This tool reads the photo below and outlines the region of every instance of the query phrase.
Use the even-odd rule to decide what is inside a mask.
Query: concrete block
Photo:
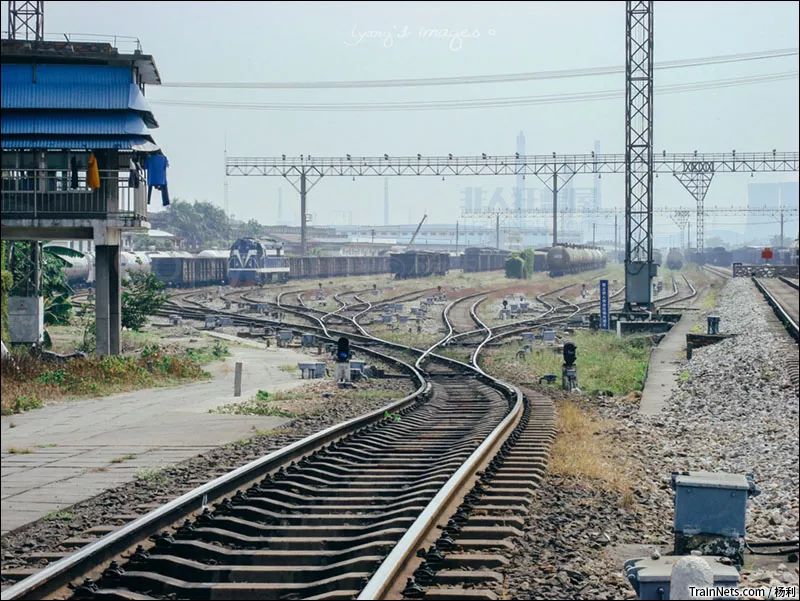
[[[44,327],[43,318],[44,313],[43,304],[43,298],[39,296],[29,297],[9,296],[8,301],[8,321],[10,338],[12,343],[40,343],[43,338]]]

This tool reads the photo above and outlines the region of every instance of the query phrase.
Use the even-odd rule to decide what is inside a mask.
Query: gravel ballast
[[[691,361],[682,360],[674,389],[660,415],[640,416],[637,401],[597,396],[584,402],[601,416],[615,421],[609,434],[617,447],[626,449],[631,461],[634,503],[626,508],[619,493],[599,489],[591,483],[548,475],[530,509],[527,525],[507,573],[507,595],[511,598],[622,598],[635,596],[622,575],[622,559],[632,557],[622,545],[642,544],[668,552],[672,545],[673,493],[670,486],[671,472],[712,471],[752,474],[761,494],[748,502],[747,524],[749,541],[796,541],[800,527],[798,504],[798,462],[800,458],[798,418],[798,393],[785,368],[785,357],[797,361],[797,346],[782,330],[765,301],[749,279],[731,279],[721,293],[715,311],[721,318],[721,333],[737,335],[713,346],[695,350]],[[796,556],[793,563],[774,561],[768,567],[744,568],[741,584],[784,586],[798,583]]]

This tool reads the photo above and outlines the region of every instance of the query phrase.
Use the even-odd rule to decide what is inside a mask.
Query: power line
[[[151,100],[155,104],[201,108],[212,108],[254,110],[291,111],[401,111],[424,110],[447,110],[477,108],[492,108],[518,106],[526,106],[616,99],[624,96],[624,90],[601,90],[588,92],[564,93],[545,95],[465,99],[458,100],[424,101],[329,103],[248,103],[217,101],[169,100]],[[768,74],[667,85],[656,88],[658,94],[674,94],[772,82],[797,78],[798,70]]]
[[[498,83],[597,76],[625,73],[624,65],[613,66],[489,75],[372,80],[269,82],[171,82],[163,83],[161,87],[174,88],[216,88],[239,89],[319,89],[397,87],[411,87]],[[655,64],[654,68],[662,70],[771,59],[798,55],[798,48],[781,49],[732,54],[668,61]]]

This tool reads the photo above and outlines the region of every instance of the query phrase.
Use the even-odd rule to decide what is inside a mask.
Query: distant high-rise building
[[[768,243],[771,237],[780,234],[780,223],[776,218],[781,208],[790,209],[797,209],[800,202],[800,184],[796,182],[781,182],[777,183],[756,183],[748,185],[748,208],[774,210],[775,214],[770,219],[770,215],[748,214],[747,219],[747,230],[745,234],[745,239],[756,239],[760,242]],[[789,236],[787,228],[784,233]]]

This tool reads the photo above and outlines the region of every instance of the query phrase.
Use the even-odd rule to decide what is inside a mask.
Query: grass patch
[[[296,417],[296,414],[285,410],[271,403],[279,399],[265,391],[259,390],[257,394],[250,400],[235,404],[225,405],[208,411],[212,413],[227,414],[269,416],[291,418]]]
[[[288,373],[295,373],[299,370],[295,364],[283,364],[278,367],[279,370]]]
[[[156,485],[166,484],[168,480],[163,468],[153,467],[151,468],[142,468],[137,471],[135,476],[138,481],[145,482],[149,484]]]
[[[182,381],[202,379],[210,376],[201,368],[199,361],[183,353],[173,354],[155,344],[144,347],[138,356],[113,356],[78,358],[70,360],[56,367],[51,363],[44,362],[24,352],[14,352],[10,358],[2,362],[1,372],[2,376],[2,411],[4,415],[19,413],[41,407],[44,400],[74,397],[97,396],[155,386],[160,386]]]
[[[53,448],[57,446],[57,444],[55,443],[46,443],[44,444],[39,444],[35,445],[37,449],[38,448]]]
[[[42,407],[44,402],[35,394],[19,394],[11,398],[7,403],[6,398],[5,386],[3,386],[2,399],[2,415],[8,415],[20,413]]]
[[[581,390],[588,393],[610,393],[621,395],[642,390],[650,355],[651,342],[649,338],[618,338],[612,333],[579,331],[567,338],[577,344],[577,357],[578,379]],[[521,346],[507,345],[482,358],[481,365],[489,372],[519,383],[537,383],[540,377],[551,373],[559,376],[555,385],[560,387],[560,377],[563,360],[561,352],[555,352],[552,347],[536,347],[523,358],[516,358]]]
[[[688,382],[691,378],[691,373],[687,370],[682,370],[678,376],[678,380],[682,383],[684,383]]]
[[[131,460],[135,458],[137,456],[134,454],[125,454],[127,455],[120,456],[115,458],[110,461],[110,463],[115,464],[123,463],[125,461]]]
[[[563,401],[558,404],[557,437],[552,448],[549,468],[554,474],[586,481],[607,490],[612,490],[621,493],[623,506],[629,506],[633,503],[632,484],[629,468],[624,459],[606,433],[611,427],[611,423],[569,401]]]
[[[200,365],[204,365],[216,361],[221,360],[231,355],[229,348],[227,345],[217,340],[210,347],[192,348],[187,348],[185,352],[187,357]]]
[[[74,514],[70,512],[64,511],[52,511],[45,515],[42,519],[47,522],[64,521],[70,521],[74,518]]]
[[[10,454],[31,454],[32,452],[33,451],[29,448],[15,447],[9,447],[6,451]]]

